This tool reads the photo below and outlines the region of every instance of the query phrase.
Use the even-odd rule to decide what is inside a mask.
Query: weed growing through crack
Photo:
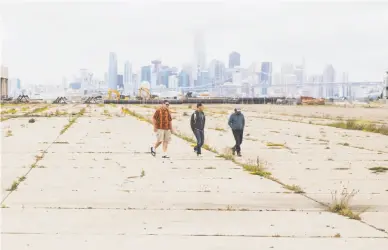
[[[341,234],[339,233],[336,234],[332,237],[337,238],[341,238]]]
[[[17,110],[14,108],[6,110],[5,110],[0,113],[2,114],[13,114],[17,113]]]
[[[24,176],[20,177],[17,180],[13,181],[13,182],[10,188],[6,189],[6,191],[12,191],[10,192],[17,190],[17,189],[21,182],[25,180],[27,178]]]
[[[283,144],[281,143],[276,143],[268,142],[265,144],[269,147],[283,147],[281,148],[285,147],[285,146],[284,142]]]
[[[233,154],[233,152],[231,148],[224,148],[223,153],[218,155],[217,157],[219,157],[224,158],[224,159],[233,161],[235,160]]]
[[[6,138],[7,137],[13,136],[12,130],[8,129],[10,130],[7,130],[6,134]]]
[[[301,188],[300,186],[296,185],[284,185],[284,189],[285,188],[289,190],[294,192],[295,193],[301,194],[305,193]]]
[[[33,114],[40,113],[47,110],[49,107],[48,105],[43,107],[37,108],[35,108],[31,113]]]
[[[9,208],[6,204],[2,204],[1,207],[2,209]]]
[[[258,157],[256,160],[256,161],[251,160],[246,163],[242,164],[243,169],[249,172],[253,175],[258,175],[264,177],[270,177],[271,175],[271,173],[267,171],[266,170],[266,164],[260,161]]]
[[[351,201],[358,192],[359,191],[353,190],[350,193],[345,187],[339,195],[337,191],[333,192],[332,193],[332,202],[329,206],[329,211],[351,218],[351,219],[360,220],[360,213],[356,213],[352,211],[350,207],[350,203]]]
[[[142,169],[140,177],[141,177],[141,178],[145,176],[145,172],[144,169]]]
[[[69,123],[64,126],[64,127],[60,132],[61,135],[65,133],[76,121],[80,116],[83,116],[86,110],[87,109],[83,108],[73,117],[70,116],[69,119]]]
[[[214,130],[223,132],[227,132],[226,131],[225,129],[220,127],[216,127],[215,129],[214,127]]]
[[[369,168],[369,170],[373,171],[371,172],[377,174],[380,173],[384,173],[388,171],[388,167],[385,167],[380,166],[376,167]]]
[[[346,146],[350,146],[350,144],[348,143],[338,143],[338,145]]]
[[[208,167],[203,168],[205,169],[216,169],[216,168],[212,166],[208,166]]]

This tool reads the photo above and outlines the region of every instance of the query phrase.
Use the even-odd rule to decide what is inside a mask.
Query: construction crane
[[[147,100],[151,98],[150,90],[148,88],[144,87],[141,87],[139,88],[139,92],[138,96],[140,99]]]
[[[121,96],[119,92],[119,91],[113,89],[109,89],[108,92],[108,100],[113,100],[112,97],[112,93],[113,93],[115,94],[115,98],[113,99],[120,100],[120,96]]]

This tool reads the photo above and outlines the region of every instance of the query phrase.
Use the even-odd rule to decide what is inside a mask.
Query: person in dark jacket
[[[195,136],[197,141],[197,145],[194,148],[194,150],[197,154],[199,157],[201,154],[201,149],[204,143],[204,132],[205,122],[206,120],[205,115],[203,111],[204,107],[202,103],[198,103],[196,111],[192,114],[190,125],[191,123],[191,128]]]
[[[245,120],[244,116],[241,112],[241,108],[235,108],[233,115],[232,113],[229,119],[228,124],[232,130],[235,140],[235,145],[232,149],[233,153],[234,156],[237,151],[237,156],[241,156],[241,146],[243,139],[243,135],[245,124]]]

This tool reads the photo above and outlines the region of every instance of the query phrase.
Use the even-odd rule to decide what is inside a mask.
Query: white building
[[[218,60],[212,60],[209,64],[209,76],[212,81],[213,79],[215,83],[222,83],[225,79],[225,64],[222,62]]]
[[[117,57],[115,53],[111,52],[109,56],[109,62],[108,75],[108,79],[109,83],[108,85],[110,89],[117,90],[118,76],[117,77],[118,73]]]
[[[126,61],[124,64],[123,81],[124,88],[124,92],[126,95],[131,94],[133,93],[134,89],[134,87],[132,83],[132,66],[129,61]]]
[[[171,75],[170,77],[169,75],[168,82],[168,88],[171,89],[178,89],[178,85],[179,81],[177,76],[175,75]]]

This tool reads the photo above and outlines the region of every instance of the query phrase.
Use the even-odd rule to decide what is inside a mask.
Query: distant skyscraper
[[[327,65],[324,69],[323,74],[323,81],[326,83],[331,83],[335,82],[335,71],[334,67],[330,64],[331,65]]]
[[[117,75],[117,88],[124,89],[123,79],[123,75],[119,75],[121,74]]]
[[[230,53],[229,58],[229,68],[233,68],[237,66],[240,66],[240,54],[238,52],[232,51],[234,52]]]
[[[209,64],[209,73],[210,81],[211,81],[216,84],[219,83],[223,83],[225,78],[225,66],[223,62],[216,60],[212,60]]]
[[[263,84],[267,86],[271,86],[272,84],[272,63],[270,62],[262,62],[261,67],[261,71],[260,78],[261,84]]]
[[[333,88],[335,88],[334,83],[336,79],[335,78],[335,72],[334,67],[330,64],[325,67],[323,73],[323,82],[326,83],[333,83],[326,86],[326,94],[325,98],[333,98],[335,94],[336,90]]]
[[[146,81],[150,83],[151,83],[151,66],[143,66],[141,69],[141,82]]]
[[[110,89],[117,90],[117,82],[118,76],[117,78],[118,73],[117,58],[116,54],[112,52],[111,51],[109,58],[109,63],[108,76],[108,80],[109,82],[108,86]]]
[[[158,81],[160,77],[161,61],[162,60],[154,60],[151,62],[152,64],[151,78],[150,85],[151,83],[151,88],[155,88],[157,85],[162,84]]]
[[[293,81],[294,77],[290,77],[290,75],[294,75],[294,65],[290,63],[283,63],[281,67],[281,80],[282,84],[287,84],[285,85],[292,84],[289,82]]]
[[[182,70],[179,75],[179,87],[189,87],[190,85],[190,81],[189,74],[185,71]]]
[[[204,70],[205,71],[201,71],[198,78],[196,82],[196,86],[204,86],[209,84],[210,83],[209,72]]]
[[[163,86],[167,87],[169,86],[169,78],[172,74],[172,70],[169,68],[168,67],[161,69],[161,70],[159,74],[160,76],[159,84],[161,85],[165,85]]]
[[[130,61],[126,61],[124,65],[123,83],[124,87],[124,92],[127,94],[129,94],[133,92],[132,77],[132,65],[128,62]]]
[[[296,79],[297,83],[302,84],[303,84],[305,79],[304,72],[304,66],[302,65],[297,65],[294,70],[294,74],[296,75]]]
[[[173,89],[178,89],[178,77],[175,75],[170,75],[168,78],[168,88]]]
[[[204,35],[202,32],[198,32],[195,34],[194,43],[194,54],[195,66],[193,70],[195,70],[195,75],[193,71],[193,76],[196,77],[199,75],[198,72],[202,71],[200,70],[205,70],[207,65],[206,64],[206,48]],[[195,78],[195,79],[196,80],[198,78]]]

